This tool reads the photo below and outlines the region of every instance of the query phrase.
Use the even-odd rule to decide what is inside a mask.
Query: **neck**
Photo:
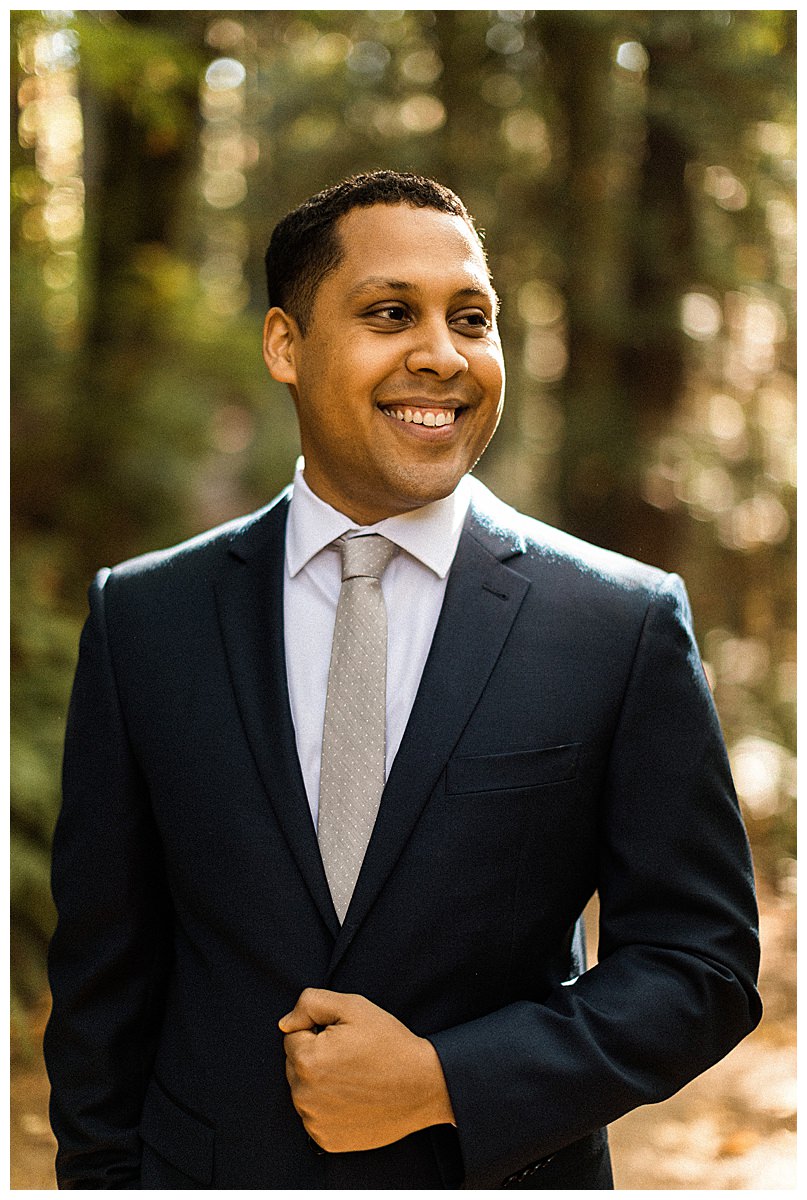
[[[380,505],[365,505],[340,495],[328,487],[326,483],[316,476],[312,478],[311,472],[304,466],[303,477],[308,487],[318,498],[359,526],[369,526],[389,517],[398,516],[425,506],[428,501],[421,505],[396,506],[391,503]]]

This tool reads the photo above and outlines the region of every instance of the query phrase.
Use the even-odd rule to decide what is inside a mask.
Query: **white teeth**
[[[456,414],[454,410],[447,409],[436,412],[429,410],[424,411],[408,409],[403,410],[390,408],[383,410],[391,418],[408,423],[413,423],[430,427],[441,427],[454,423]]]

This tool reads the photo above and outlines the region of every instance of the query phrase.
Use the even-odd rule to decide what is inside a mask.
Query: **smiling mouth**
[[[462,412],[463,408],[420,408],[408,405],[391,405],[381,408],[382,412],[391,419],[401,422],[430,427],[442,427],[453,424]]]

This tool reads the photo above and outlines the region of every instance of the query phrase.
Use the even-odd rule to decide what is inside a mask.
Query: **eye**
[[[459,328],[461,332],[475,336],[479,336],[489,331],[492,327],[492,322],[483,310],[474,309],[470,310],[464,310],[451,317],[451,325]]]
[[[390,303],[378,307],[372,310],[368,315],[372,318],[377,318],[383,323],[399,325],[407,322],[410,318],[409,310],[405,305],[396,303]]]

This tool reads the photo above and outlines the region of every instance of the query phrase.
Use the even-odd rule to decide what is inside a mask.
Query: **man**
[[[722,1056],[758,1022],[756,917],[750,861],[716,717],[693,639],[685,592],[678,578],[587,545],[514,512],[468,476],[500,420],[504,380],[494,293],[475,226],[456,195],[430,180],[380,171],[346,181],[308,201],[278,225],[266,256],[270,297],[263,351],[271,376],[289,386],[298,412],[305,467],[269,507],[178,547],[101,572],[93,586],[70,712],[64,770],[65,799],[54,843],[54,892],[60,917],[50,956],[54,1006],[46,1040],[61,1187],[164,1188],[611,1188],[605,1125],[636,1105],[663,1099]],[[599,963],[587,971],[579,916],[595,889],[601,906]]]

